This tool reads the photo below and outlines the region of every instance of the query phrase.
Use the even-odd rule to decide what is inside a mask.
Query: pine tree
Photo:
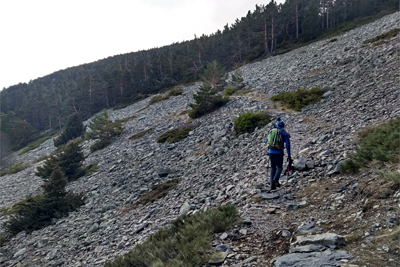
[[[193,95],[193,97],[196,103],[191,105],[192,109],[189,113],[190,118],[195,118],[199,117],[216,109],[222,106],[230,100],[224,97],[218,93],[218,89],[214,88],[208,83],[203,83],[198,92]]]
[[[74,113],[74,114],[70,116],[63,132],[59,137],[54,140],[54,144],[57,148],[61,145],[65,144],[69,141],[82,136],[84,135],[86,127],[83,125],[82,120],[79,114],[78,113]]]
[[[89,130],[86,134],[86,138],[96,140],[98,141],[90,148],[92,152],[96,150],[101,149],[105,147],[111,143],[112,137],[122,134],[122,127],[121,122],[117,121],[118,122],[112,122],[109,118],[107,111],[104,108],[104,111],[98,115],[94,117],[92,121],[88,125]]]
[[[225,73],[226,73],[223,67],[221,67],[219,63],[215,60],[214,60],[208,64],[207,65],[203,75],[201,77],[204,82],[209,84],[214,89],[222,90],[224,88],[225,84]]]
[[[56,166],[50,177],[42,186],[42,187],[47,195],[49,197],[53,199],[58,199],[65,196],[66,194],[65,188],[68,182],[67,178],[64,174],[60,167]]]
[[[81,146],[77,140],[75,141],[70,141],[60,153],[59,151],[56,155],[52,155],[45,161],[43,166],[37,167],[36,175],[40,177],[46,182],[50,179],[53,172],[55,168],[59,167],[61,171],[65,174],[69,181],[75,180],[84,174],[84,170],[82,168],[82,162],[84,161],[84,157]]]

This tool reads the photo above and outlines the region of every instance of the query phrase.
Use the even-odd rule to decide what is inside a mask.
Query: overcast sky
[[[265,1],[256,0],[105,0],[0,0],[0,32],[1,36],[0,55],[0,89],[22,82],[27,82],[62,69],[102,59],[110,56],[158,47],[181,41],[194,39],[194,35],[210,34],[215,32],[227,24],[231,25],[236,19],[246,15],[248,10],[254,11],[256,4],[268,4],[269,0]]]

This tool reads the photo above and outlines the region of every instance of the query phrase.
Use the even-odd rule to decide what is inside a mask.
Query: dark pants
[[[284,157],[283,153],[279,154],[270,154],[272,153],[269,154],[270,158],[271,167],[270,180],[270,184],[272,188],[274,188],[276,183],[280,181],[279,180],[283,167],[283,157]]]

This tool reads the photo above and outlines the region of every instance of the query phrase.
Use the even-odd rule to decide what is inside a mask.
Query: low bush
[[[355,173],[362,167],[367,167],[370,162],[375,162],[375,164],[388,163],[398,164],[400,161],[400,153],[399,149],[400,145],[400,134],[399,130],[400,126],[400,118],[398,117],[379,125],[367,127],[358,133],[358,136],[360,144],[355,153],[349,160],[347,160],[340,165],[340,171],[344,173]]]
[[[170,143],[174,143],[184,139],[190,134],[188,133],[194,129],[191,127],[186,127],[184,128],[172,129],[167,131],[160,136],[157,140],[158,143],[162,143],[166,142]]]
[[[400,31],[399,27],[394,29],[390,30],[382,34],[366,40],[362,43],[366,44],[373,43],[382,40],[389,39],[393,37],[397,36]]]
[[[90,175],[98,170],[98,163],[96,162],[97,163],[93,163],[89,165],[85,168],[85,175]]]
[[[5,170],[1,172],[0,171],[0,176],[3,176],[7,174],[14,174],[19,172],[25,169],[31,165],[28,163],[17,163],[12,166],[9,167]]]
[[[227,96],[229,96],[233,94],[236,90],[236,88],[229,88],[225,89],[224,95]]]
[[[179,179],[171,179],[173,180],[169,180],[164,183],[153,186],[152,190],[148,192],[145,193],[136,203],[137,205],[141,204],[144,205],[148,203],[151,203],[158,199],[163,197],[166,196],[169,191],[177,187]]]
[[[169,98],[168,96],[156,95],[158,96],[155,96],[150,100],[148,104],[151,105],[153,104]]]
[[[256,127],[261,127],[269,123],[271,119],[271,116],[267,113],[254,113],[249,111],[249,112],[242,114],[240,114],[238,118],[233,119],[234,125],[234,135],[238,135],[242,133],[250,133],[254,131]]]
[[[305,106],[319,102],[322,98],[323,93],[324,95],[324,90],[317,87],[315,87],[308,90],[304,88],[297,89],[296,91],[292,92],[282,93],[271,97],[271,100],[277,102],[281,102],[286,105],[290,108],[296,111],[300,111]]]
[[[183,90],[180,88],[173,88],[168,92],[168,96],[176,96],[181,95],[183,94]]]
[[[147,134],[148,133],[153,131],[154,130],[153,128],[149,128],[149,129],[144,130],[136,133],[129,137],[129,139],[133,140],[136,139],[137,139]]]
[[[136,245],[131,251],[124,255],[117,257],[114,261],[105,263],[104,267],[144,266],[161,266],[172,267],[201,266],[207,262],[210,258],[211,242],[212,234],[225,231],[231,227],[238,223],[238,213],[236,207],[230,204],[227,204],[218,208],[197,213],[189,217],[185,215],[180,217],[171,223],[170,227],[166,229],[160,229],[141,244]]]

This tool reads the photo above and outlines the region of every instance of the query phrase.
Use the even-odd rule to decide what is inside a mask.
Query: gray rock
[[[183,205],[180,208],[180,210],[179,215],[182,216],[180,215],[185,215],[190,211],[191,207],[187,201],[185,201]]]
[[[328,249],[322,252],[300,253],[293,253],[284,255],[280,257],[275,258],[270,261],[272,267],[285,267],[289,266],[294,267],[299,267],[322,266],[340,266],[338,261],[342,259],[349,259],[351,256],[347,252],[343,251],[332,251]]]
[[[321,234],[306,236],[298,236],[296,242],[293,243],[293,245],[300,245],[300,246],[312,244],[316,245],[331,246],[340,246],[345,244],[345,238],[342,236],[332,233],[323,233],[325,234]]]

